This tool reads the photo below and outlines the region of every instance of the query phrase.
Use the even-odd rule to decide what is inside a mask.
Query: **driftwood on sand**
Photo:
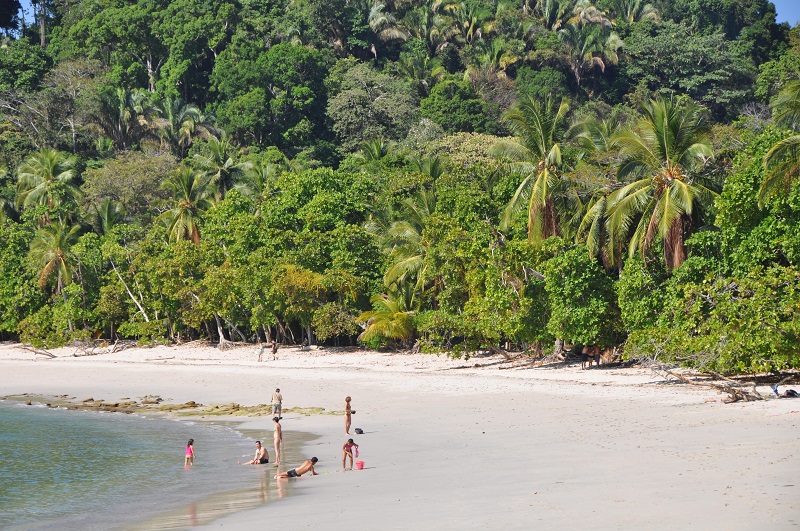
[[[651,370],[668,378],[674,378],[687,384],[697,386],[709,388],[728,394],[728,398],[722,401],[728,403],[743,401],[756,401],[766,399],[756,389],[756,381],[746,385],[726,377],[717,373],[711,372],[706,374],[716,379],[713,381],[698,381],[696,378],[704,375],[693,373],[686,374],[674,371],[663,366],[653,366]],[[752,386],[752,390],[748,389]]]
[[[42,349],[31,346],[24,346],[23,344],[22,349],[30,351],[38,355],[41,355],[51,359],[56,357],[55,355],[45,349]]]

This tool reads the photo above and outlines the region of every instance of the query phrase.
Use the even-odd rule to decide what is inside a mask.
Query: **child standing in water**
[[[355,414],[355,410],[352,410],[350,402],[352,397],[348,396],[345,399],[345,433],[349,435],[349,430],[351,426],[351,414]]]
[[[194,456],[195,456],[193,446],[193,439],[189,439],[186,447],[185,456],[185,461],[184,466],[193,466]]]

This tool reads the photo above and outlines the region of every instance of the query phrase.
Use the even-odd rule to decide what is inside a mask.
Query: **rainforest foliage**
[[[27,26],[16,0],[0,14],[0,253],[0,335],[47,348],[80,339],[136,338],[144,342],[277,340],[416,348],[459,355],[483,350],[524,349],[537,355],[587,345],[620,349],[628,358],[649,358],[722,372],[765,371],[800,367],[800,32],[776,21],[774,5],[766,0],[418,0],[36,0]]]

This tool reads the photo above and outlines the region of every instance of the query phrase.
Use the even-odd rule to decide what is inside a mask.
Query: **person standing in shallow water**
[[[193,466],[194,457],[195,457],[193,446],[193,439],[189,439],[186,447],[185,456],[185,461],[184,466]]]
[[[281,458],[282,436],[282,429],[280,423],[280,417],[273,417],[274,425],[274,446],[275,452],[276,466],[280,465]]]
[[[350,416],[356,412],[351,407],[351,397],[347,396],[345,399],[345,432],[348,436],[351,425],[351,419],[353,418]]]

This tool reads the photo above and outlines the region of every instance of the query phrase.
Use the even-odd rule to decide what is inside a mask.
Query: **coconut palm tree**
[[[112,228],[118,225],[124,221],[124,214],[120,205],[106,196],[100,203],[93,205],[92,220],[92,224],[96,232],[101,235],[108,234]]]
[[[631,23],[646,20],[658,21],[660,17],[659,11],[654,5],[647,3],[643,0],[609,0],[612,11],[616,22],[623,22]]]
[[[523,179],[505,210],[502,220],[502,226],[507,228],[518,213],[524,209],[528,210],[528,238],[532,241],[539,241],[559,234],[559,215],[557,211],[556,196],[561,184],[561,174],[564,168],[561,146],[566,138],[566,115],[570,106],[564,98],[557,105],[549,95],[544,101],[528,95],[522,97],[517,105],[504,114],[506,125],[517,137],[512,141],[501,141],[493,146],[491,152],[496,156],[509,160],[511,172],[522,175]]]
[[[635,179],[609,196],[607,224],[610,236],[617,245],[627,240],[630,255],[639,252],[646,254],[651,243],[658,237],[662,240],[665,263],[669,269],[677,268],[685,259],[684,238],[691,231],[693,217],[704,207],[711,206],[716,193],[703,185],[697,172],[713,155],[707,135],[707,124],[702,110],[694,104],[680,105],[673,99],[656,99],[643,106],[644,116],[636,128],[623,130],[615,138],[615,145],[621,149],[623,159],[618,168],[619,180]]]
[[[763,207],[766,201],[781,191],[788,189],[792,182],[800,173],[800,119],[800,79],[788,83],[775,99],[772,105],[776,124],[790,129],[796,132],[776,143],[766,154],[764,158],[764,166],[766,174],[758,192],[759,205]]]
[[[60,294],[64,286],[71,284],[73,273],[71,247],[76,241],[80,227],[76,225],[71,227],[62,222],[58,221],[39,229],[31,243],[29,254],[31,259],[42,267],[39,274],[39,286],[42,290],[53,275],[57,276],[55,293]]]
[[[50,213],[57,211],[60,219],[61,212],[72,207],[80,196],[80,191],[75,182],[77,175],[75,168],[77,158],[56,150],[46,148],[25,160],[19,167],[17,171],[17,191],[16,200],[18,208],[33,208],[37,206],[43,206],[47,208],[44,219],[44,223],[50,223]]]
[[[158,133],[164,143],[168,145],[174,154],[181,159],[185,157],[195,138],[203,138],[218,137],[219,133],[214,126],[215,119],[214,115],[204,115],[195,104],[186,103],[180,98],[165,98],[159,106],[161,118],[156,122],[159,129]]]
[[[559,37],[564,48],[571,71],[579,88],[584,75],[597,67],[604,73],[607,64],[616,64],[618,60],[618,52],[623,43],[617,34],[612,32],[606,37],[599,26],[584,24],[570,24],[559,31]]]
[[[227,192],[233,188],[239,181],[243,180],[252,168],[252,164],[248,162],[237,162],[238,150],[224,135],[219,139],[212,137],[208,140],[204,154],[195,155],[195,159],[199,165],[206,173],[215,189],[215,197],[217,201],[224,199]]]
[[[401,296],[386,294],[375,294],[370,299],[374,310],[362,313],[357,320],[365,324],[365,329],[358,339],[362,341],[369,341],[375,339],[386,339],[392,341],[409,341],[414,335],[413,311],[407,306],[405,298]]]
[[[164,187],[172,192],[174,200],[174,206],[160,215],[158,218],[166,222],[170,240],[175,241],[183,239],[199,243],[201,236],[198,224],[202,217],[202,213],[213,205],[212,198],[214,192],[207,175],[189,168],[183,167],[176,173],[171,175],[164,183]]]
[[[116,148],[120,150],[125,150],[133,148],[143,139],[147,137],[155,137],[155,117],[159,114],[159,109],[149,103],[149,96],[145,91],[117,88],[116,90],[103,92],[99,97],[96,107],[90,114],[90,120],[101,133],[112,140]]]

